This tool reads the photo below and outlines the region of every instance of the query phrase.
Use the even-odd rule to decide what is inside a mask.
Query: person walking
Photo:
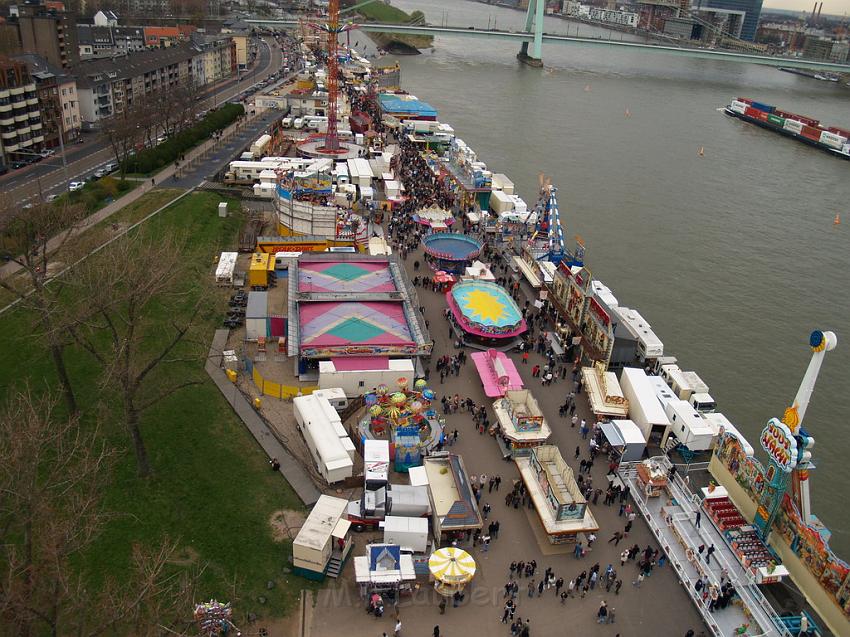
[[[564,580],[562,577],[558,577],[555,583],[555,592],[556,596],[559,596],[564,585]]]
[[[615,623],[615,608],[611,607],[608,611],[608,623],[612,624]]]
[[[643,571],[641,571],[638,575],[636,580],[634,582],[633,580],[633,585],[638,588],[640,588],[640,587],[643,582],[645,578]]]
[[[402,627],[402,623],[400,619],[397,619],[394,630],[394,637],[400,637]]]
[[[446,614],[445,613],[446,605],[446,601],[445,597],[442,597],[439,604],[440,615]],[[435,627],[435,635],[439,635],[438,628],[438,627]]]
[[[483,518],[485,520],[487,520],[490,512],[491,510],[491,506],[490,504],[485,502],[485,503],[482,508]]]
[[[608,614],[606,601],[605,603],[604,599],[601,603],[597,612],[597,623],[601,624],[606,622],[607,614]]]
[[[533,578],[528,584],[527,589],[528,597],[531,598],[533,597],[536,588],[535,583]]]
[[[701,526],[701,512],[702,511],[698,510],[696,511],[695,524],[696,528],[700,528]]]
[[[433,630],[433,637],[440,637],[440,630],[439,625],[435,625],[434,629]]]
[[[715,551],[715,547],[713,544],[707,549],[706,554],[706,564],[710,564],[710,559],[712,555]]]

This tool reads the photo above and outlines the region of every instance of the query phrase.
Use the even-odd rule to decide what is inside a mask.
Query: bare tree
[[[166,538],[153,548],[133,545],[131,568],[119,576],[108,577],[101,590],[93,590],[75,563],[93,545],[104,526],[115,516],[103,508],[101,498],[110,476],[116,453],[105,445],[98,427],[56,414],[56,400],[42,393],[39,399],[27,390],[13,395],[0,415],[0,620],[5,630],[0,632],[25,637],[44,634],[95,637],[105,634],[161,635],[167,630],[180,630],[189,625],[196,584],[205,567],[199,563],[187,568],[174,564],[179,542]]]
[[[13,634],[25,636],[47,632],[56,636],[67,609],[79,608],[85,591],[70,565],[71,559],[89,546],[102,528],[107,517],[101,509],[100,500],[113,456],[93,426],[87,433],[80,427],[76,417],[61,418],[56,415],[56,401],[49,398],[36,399],[28,390],[12,397],[0,417],[0,617],[14,627]]]
[[[65,199],[62,203],[39,203],[28,209],[13,205],[7,207],[8,213],[0,221],[0,253],[11,265],[5,276],[0,275],[0,287],[13,295],[23,309],[29,310],[35,324],[34,334],[46,343],[70,414],[78,413],[76,397],[64,360],[64,351],[68,343],[62,329],[64,311],[58,300],[63,288],[63,280],[58,280],[48,287],[50,272],[71,258],[72,253],[68,242],[74,235],[76,225],[84,218],[85,212],[82,206],[72,205]]]
[[[125,164],[142,137],[142,124],[145,118],[145,110],[142,104],[125,108],[111,117],[103,120],[102,131],[109,143],[116,161],[119,165],[122,179],[125,173]]]
[[[206,295],[199,294],[196,285],[186,290],[184,279],[189,272],[183,258],[184,246],[175,238],[148,238],[138,235],[116,242],[78,267],[73,280],[78,303],[72,311],[74,322],[68,330],[76,342],[93,356],[103,369],[103,385],[116,390],[122,405],[124,423],[131,438],[140,476],[147,477],[152,471],[142,434],[141,419],[143,412],[177,391],[201,382],[191,377],[175,380],[168,367],[203,360],[203,345],[193,340],[195,324]],[[161,323],[150,320],[149,315],[154,312],[159,316],[171,317],[169,326],[164,330]]]

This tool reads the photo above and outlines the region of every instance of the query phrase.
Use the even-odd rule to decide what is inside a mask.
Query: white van
[[[283,118],[282,123],[283,128],[288,128],[292,127],[292,118],[290,117],[287,117]]]
[[[300,117],[297,117],[293,122],[293,128],[296,129],[302,129],[304,126],[304,119]]]

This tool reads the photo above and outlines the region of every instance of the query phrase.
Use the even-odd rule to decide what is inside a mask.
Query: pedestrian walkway
[[[668,479],[667,492],[658,497],[647,497],[637,478],[637,463],[625,463],[620,466],[619,475],[623,482],[629,486],[634,500],[679,576],[686,590],[712,633],[718,637],[732,635],[745,624],[750,624],[746,634],[752,637],[760,636],[791,637],[779,617],[764,597],[752,577],[743,567],[721,533],[706,514],[702,516],[700,526],[696,526],[696,513],[700,510],[699,499],[678,474]],[[734,602],[722,609],[709,610],[708,599],[703,601],[703,591],[697,591],[694,584],[703,577],[708,577],[708,583],[720,588],[722,576],[732,581],[741,603]],[[709,562],[699,550],[699,546],[716,548]],[[666,456],[652,458],[669,471],[672,465]]]
[[[294,490],[305,506],[312,507],[321,495],[310,477],[303,467],[281,444],[255,410],[238,389],[227,377],[221,365],[221,354],[226,345],[229,330],[219,328],[215,333],[205,366],[205,370],[249,431],[267,454],[269,459],[276,458],[281,463],[280,472]]]

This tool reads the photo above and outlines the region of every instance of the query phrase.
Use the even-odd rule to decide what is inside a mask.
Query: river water
[[[706,382],[720,409],[758,447],[758,435],[767,418],[780,416],[793,399],[810,357],[807,339],[812,329],[832,329],[839,337],[839,347],[827,356],[804,423],[818,442],[812,451],[818,468],[812,474],[813,510],[833,530],[832,548],[850,558],[850,508],[844,504],[850,477],[850,438],[845,433],[850,402],[850,163],[717,112],[735,96],[746,96],[835,125],[850,127],[850,89],[785,73],[772,68],[620,50],[614,47],[544,44],[544,70],[529,68],[516,62],[516,44],[483,38],[437,37],[434,51],[401,59],[403,87],[432,104],[493,171],[507,173],[529,205],[536,201],[539,172],[544,172],[558,188],[565,237],[584,237],[590,271],[612,289],[622,305],[639,309],[683,369],[696,370]],[[463,0],[392,0],[404,10],[422,9],[430,23],[521,30],[524,13]],[[547,17],[545,31],[621,39],[622,34]],[[841,214],[846,225],[833,226],[834,215]]]

